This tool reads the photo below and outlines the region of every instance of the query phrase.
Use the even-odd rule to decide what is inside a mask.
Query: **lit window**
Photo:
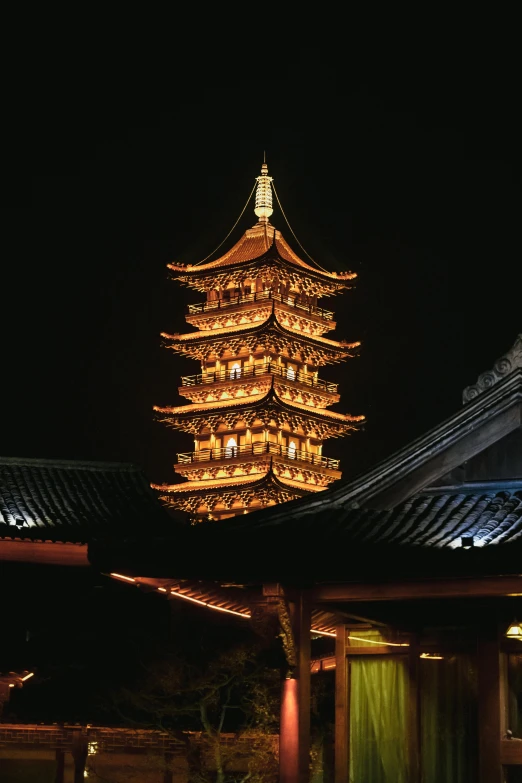
[[[295,380],[296,376],[296,372],[294,368],[290,366],[287,369],[287,378],[290,380]]]
[[[236,362],[232,367],[230,370],[230,379],[233,380],[237,378],[240,378],[241,374],[241,366],[240,364]]]
[[[230,458],[236,456],[238,452],[237,447],[237,441],[231,437],[228,441],[226,446],[225,453],[225,458]]]

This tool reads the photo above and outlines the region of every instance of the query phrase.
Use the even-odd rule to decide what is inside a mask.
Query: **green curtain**
[[[421,730],[421,749],[422,783],[467,783],[476,779],[477,734],[476,727],[477,720],[476,697],[476,669],[470,656],[456,655],[439,660],[420,660]]]
[[[369,657],[351,661],[350,669],[350,783],[408,783],[408,762],[406,721],[407,701],[407,664],[405,660],[388,658],[383,659]]]

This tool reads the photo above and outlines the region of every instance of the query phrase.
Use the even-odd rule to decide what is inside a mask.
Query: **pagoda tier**
[[[168,426],[194,435],[194,451],[179,454],[175,470],[187,483],[156,486],[164,502],[190,513],[197,519],[223,518],[325,489],[330,483],[340,478],[339,462],[321,454],[324,439],[346,435],[359,428],[365,418],[327,410],[340,400],[336,384],[320,379],[317,368],[356,356],[359,343],[329,339],[323,335],[335,327],[333,313],[320,307],[317,299],[350,287],[354,273],[337,274],[316,269],[300,259],[267,220],[271,213],[271,182],[264,163],[256,197],[256,213],[260,220],[229,252],[217,260],[192,266],[169,265],[180,281],[207,294],[207,302],[189,305],[186,319],[197,331],[185,334],[163,334],[165,347],[200,361],[201,373],[184,377],[179,392],[191,401],[187,405],[155,407],[157,418]]]
[[[332,312],[304,302],[295,297],[288,297],[274,291],[267,290],[253,293],[240,293],[226,299],[211,300],[203,303],[190,305],[186,321],[200,330],[210,330],[236,326],[265,320],[273,309],[282,326],[314,335],[321,335],[336,328]]]
[[[173,407],[154,407],[159,419],[170,426],[196,435],[204,430],[215,431],[221,425],[230,430],[249,428],[256,426],[287,428],[295,432],[302,432],[307,436],[323,439],[342,436],[356,429],[365,418],[361,416],[353,416],[305,405],[279,395],[276,386],[277,382],[274,376],[270,376],[271,385],[268,392],[240,398]]]
[[[152,485],[159,493],[162,501],[190,514],[194,520],[210,518],[217,520],[278,504],[302,497],[312,492],[324,490],[327,485],[318,485],[308,482],[294,480],[291,476],[284,476],[286,470],[274,462],[268,461],[262,466],[264,469],[249,475],[230,477],[221,477],[217,479],[191,481],[184,484],[164,485]]]
[[[317,366],[338,362],[354,355],[361,342],[340,342],[288,328],[282,325],[275,310],[275,301],[260,315],[258,321],[218,329],[204,330],[181,335],[162,333],[162,337],[170,342],[167,347],[184,355],[201,361],[243,354],[248,355],[263,352],[271,352],[276,356],[283,356]]]
[[[350,282],[356,278],[356,274],[352,272],[332,273],[315,268],[303,261],[296,255],[277,230],[267,222],[261,222],[245,233],[229,252],[217,259],[208,263],[196,265],[169,264],[168,269],[179,274],[174,277],[180,282],[201,292],[212,293],[216,300],[220,292],[235,290],[244,292],[246,287],[255,291],[274,290],[288,296],[292,293],[297,293],[314,299],[335,294],[342,289],[350,288]]]
[[[215,369],[196,375],[182,377],[182,385],[178,390],[179,394],[198,404],[223,400],[237,399],[239,401],[246,397],[267,393],[273,385],[279,397],[317,408],[325,408],[339,401],[338,384],[328,382],[319,378],[316,373],[310,371],[302,372],[286,367],[281,361],[281,356],[265,363],[244,363],[240,370]]]

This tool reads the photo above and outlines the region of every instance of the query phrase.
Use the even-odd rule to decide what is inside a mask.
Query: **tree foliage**
[[[113,694],[112,706],[127,724],[167,732],[184,746],[189,769],[189,783],[264,783],[277,778],[277,740],[280,681],[279,671],[268,666],[264,652],[252,638],[235,639],[226,643],[223,637],[215,644],[204,633],[197,644],[171,647],[141,665],[139,675],[134,682],[120,688]]]

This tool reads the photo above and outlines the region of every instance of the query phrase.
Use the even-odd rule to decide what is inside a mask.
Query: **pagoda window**
[[[230,437],[227,442],[225,453],[225,458],[230,458],[238,455],[238,451],[236,438]]]
[[[296,378],[296,370],[294,366],[290,365],[288,365],[287,370],[287,378],[290,380],[295,380]]]
[[[288,447],[288,457],[292,459],[296,458],[297,445],[296,441],[292,440],[291,440]]]
[[[236,362],[235,361],[230,368],[230,380],[234,380],[241,377],[241,367],[240,363]]]

